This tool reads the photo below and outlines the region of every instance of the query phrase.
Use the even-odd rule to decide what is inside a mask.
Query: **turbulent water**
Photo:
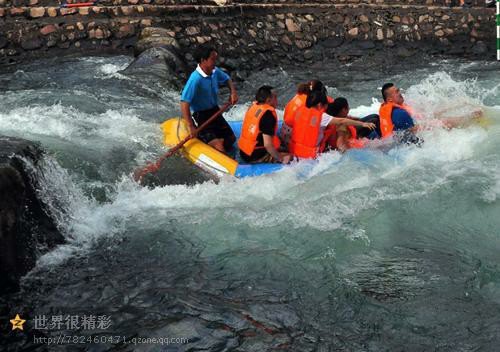
[[[40,142],[49,153],[44,162],[41,193],[68,242],[41,257],[35,269],[23,279],[22,292],[3,298],[2,322],[18,313],[29,322],[25,330],[3,334],[6,349],[27,350],[255,351],[278,350],[303,351],[496,351],[500,341],[500,63],[447,60],[376,72],[354,65],[341,68],[313,67],[306,72],[283,69],[264,70],[238,85],[241,102],[226,115],[230,120],[241,120],[256,87],[267,82],[278,88],[281,107],[293,95],[296,83],[309,78],[320,78],[327,84],[330,95],[348,97],[352,115],[363,116],[378,110],[381,85],[390,80],[402,87],[407,100],[429,120],[446,108],[448,117],[467,114],[481,106],[489,118],[487,122],[449,131],[438,127],[421,132],[424,145],[322,155],[317,164],[298,164],[273,175],[237,180],[228,177],[217,183],[208,179],[179,158],[169,159],[163,167],[167,185],[154,188],[141,188],[130,179],[130,172],[165,152],[158,123],[178,113],[179,92],[164,82],[129,77],[119,72],[132,60],[128,57],[92,57],[39,62],[0,75],[0,133]],[[34,329],[33,318],[37,316],[106,315],[112,324],[106,329]],[[98,343],[47,345],[33,338],[63,336],[106,338]],[[139,343],[136,338],[188,338],[182,343]]]

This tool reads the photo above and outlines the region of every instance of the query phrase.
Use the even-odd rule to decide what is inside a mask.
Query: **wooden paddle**
[[[224,106],[197,128],[192,134],[190,133],[189,135],[163,155],[155,162],[148,163],[144,168],[136,170],[133,175],[134,180],[137,182],[141,182],[142,179],[146,174],[158,171],[160,168],[163,161],[176,153],[180,149],[184,146],[183,145],[193,138],[201,131],[225,111],[228,107],[232,105],[231,102],[227,102]]]

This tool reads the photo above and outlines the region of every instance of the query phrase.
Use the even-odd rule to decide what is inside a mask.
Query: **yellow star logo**
[[[16,315],[15,319],[11,319],[10,321],[12,325],[12,330],[14,330],[18,329],[23,330],[23,324],[27,321],[23,319],[18,315],[20,314],[16,314]]]

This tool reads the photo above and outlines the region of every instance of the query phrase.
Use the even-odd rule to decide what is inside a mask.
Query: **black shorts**
[[[208,144],[211,141],[215,139],[224,139],[224,146],[226,149],[230,149],[236,140],[236,138],[230,126],[224,118],[221,113],[219,116],[201,131],[198,133],[197,138]],[[209,118],[219,111],[219,107],[215,107],[213,108],[193,113],[193,119],[198,127],[199,126],[209,119]]]

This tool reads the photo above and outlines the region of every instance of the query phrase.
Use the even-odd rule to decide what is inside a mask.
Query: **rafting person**
[[[280,133],[280,137],[284,145],[286,146],[289,144],[294,122],[297,116],[299,109],[304,106],[308,95],[312,92],[318,90],[326,90],[322,82],[316,79],[315,79],[305,83],[299,84],[297,90],[297,94],[289,101],[285,107],[284,114],[284,121]],[[328,96],[329,102],[333,102],[333,98],[329,97]]]
[[[238,95],[234,84],[229,75],[216,66],[218,55],[217,51],[213,47],[207,46],[201,46],[194,52],[194,56],[198,64],[196,69],[192,73],[183,89],[180,102],[182,117],[186,122],[193,137],[196,129],[195,124],[199,126],[219,111],[218,100],[217,94],[220,86],[226,84],[230,90],[230,100],[231,104],[235,104],[238,100]],[[211,123],[198,133],[197,137],[203,142],[208,144],[221,152],[225,152],[233,147],[236,138],[230,126],[221,114]]]
[[[285,106],[283,123],[280,132],[280,138],[284,145],[288,145],[290,138],[296,113],[299,108],[305,104],[308,95],[310,91],[310,82],[306,83],[302,83],[298,85],[296,94]]]
[[[413,117],[414,113],[410,107],[404,104],[404,98],[401,93],[399,88],[392,83],[387,83],[383,85],[381,92],[384,101],[381,105],[379,110],[380,126],[380,134],[381,138],[386,138],[392,135],[396,131],[404,132],[403,137],[406,141],[415,142],[419,140],[414,134],[417,130]]]
[[[290,154],[279,152],[280,144],[280,140],[277,135],[278,129],[278,119],[275,109],[277,105],[277,95],[271,86],[265,85],[257,89],[255,100],[246,113],[244,119],[238,144],[241,158],[249,163],[289,163],[291,159]]]
[[[299,158],[316,158],[318,154],[324,151],[326,144],[325,131],[335,126],[338,131],[342,130],[347,126],[358,126],[367,128],[373,130],[376,128],[376,124],[369,122],[363,122],[358,120],[332,116],[326,112],[330,100],[327,96],[325,88],[313,91],[308,96],[305,106],[301,108],[297,115],[292,132],[292,136],[289,146],[290,153]],[[342,152],[350,147],[346,143],[337,143],[336,147]]]
[[[423,128],[442,127],[449,129],[460,127],[469,124],[483,116],[483,111],[479,108],[475,110],[470,114],[451,118],[449,117],[442,119],[426,120],[426,126],[415,124],[415,118],[423,118],[416,114],[412,108],[404,103],[404,99],[399,88],[392,83],[387,83],[383,85],[381,92],[384,101],[381,105],[379,110],[380,120],[380,134],[382,138],[386,138],[395,135],[397,142],[421,144],[422,140],[414,134]],[[433,115],[437,116],[442,115],[450,109],[445,109]]]
[[[372,139],[379,138],[379,116],[376,114],[372,114],[362,118],[354,117],[348,114],[350,109],[347,99],[343,97],[336,97],[333,103],[329,103],[325,113],[336,118],[349,119],[366,123],[365,125],[351,125],[345,124],[338,126],[335,125],[325,130],[323,141],[324,144],[323,149],[327,147],[344,151],[351,148],[360,148],[364,146],[364,142],[359,139],[365,138]]]

